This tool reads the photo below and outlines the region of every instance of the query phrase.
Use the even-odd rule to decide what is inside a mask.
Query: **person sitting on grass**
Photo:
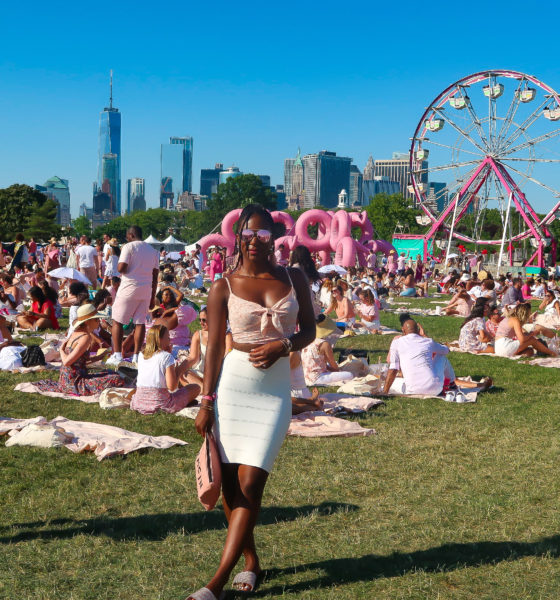
[[[524,301],[530,301],[532,298],[532,286],[533,288],[535,282],[533,278],[528,278],[521,288],[521,293]]]
[[[502,301],[501,303],[503,307],[512,306],[519,304],[524,302],[523,294],[521,290],[523,283],[521,278],[514,278],[511,283],[511,284],[504,292],[502,296]]]
[[[188,372],[180,379],[183,385],[194,383],[202,385],[207,345],[208,341],[208,328],[207,311],[204,306],[199,313],[200,329],[193,334],[188,359]],[[233,347],[233,340],[231,332],[226,332],[225,355],[229,353]]]
[[[32,302],[30,310],[20,314],[16,317],[19,327],[23,329],[43,330],[48,328],[58,330],[59,326],[55,312],[55,308],[52,302],[46,298],[42,289],[38,286],[34,286],[29,290],[28,294]]]
[[[341,286],[337,286],[332,289],[332,298],[330,306],[325,311],[326,316],[335,310],[336,316],[337,325],[351,326],[355,323],[355,311],[352,302],[344,296],[344,292]]]
[[[306,384],[301,357],[301,352],[292,352],[290,355],[290,370],[291,392],[292,415],[296,415],[308,411],[317,411],[322,410],[323,405],[323,401],[319,399],[319,391],[315,387],[311,392]]]
[[[395,336],[391,344],[388,357],[389,367],[383,393],[416,394],[434,396],[440,395],[444,391],[458,391],[458,384],[463,388],[479,388],[483,391],[489,388],[493,383],[491,379],[486,376],[480,383],[456,378],[453,368],[446,356],[449,352],[449,348],[426,336],[420,324],[405,315],[401,315],[402,336]],[[391,389],[398,375],[402,375],[403,381],[398,389]]]
[[[536,315],[535,323],[554,330],[560,330],[560,301],[552,290],[547,290],[543,299],[539,306],[539,310],[543,310],[544,314]]]
[[[354,375],[348,371],[341,371],[339,366],[336,362],[330,343],[321,338],[317,338],[301,351],[301,359],[306,383],[308,386],[315,385],[329,386],[336,384],[341,384],[354,378]]]
[[[474,301],[466,290],[464,282],[458,282],[458,290],[445,309],[446,315],[457,315],[465,317],[469,316]]]
[[[414,269],[410,268],[405,271],[402,290],[399,295],[403,297],[421,297],[427,295],[427,282],[423,283],[417,283],[415,279],[415,274]]]
[[[197,318],[196,310],[189,304],[182,303],[183,297],[183,293],[168,285],[163,287],[156,297],[160,302],[160,306],[152,313],[156,318],[155,323],[159,323],[165,325],[168,330],[172,348],[172,354],[176,358],[180,350],[185,350],[189,349],[191,342],[191,333],[188,325]]]
[[[99,326],[99,316],[94,304],[84,304],[78,308],[77,316],[73,323],[73,333],[63,343],[60,350],[62,364],[59,381],[45,380],[34,383],[41,391],[88,396],[99,394],[108,387],[123,387],[126,383],[121,376],[111,371],[89,373],[87,367],[89,363],[96,362],[104,358],[110,353],[110,349],[92,356],[89,355],[91,348],[95,341],[93,333]]]
[[[46,299],[50,301],[53,305],[55,310],[55,315],[57,318],[62,318],[62,308],[59,302],[58,294],[49,284],[45,278],[37,284],[42,290],[44,294]]]
[[[495,304],[490,305],[490,312],[487,319],[485,323],[485,329],[489,336],[493,343],[494,342],[496,334],[497,329],[500,323],[503,318],[501,312],[500,308]]]
[[[485,329],[485,319],[490,313],[490,305],[487,298],[482,297],[477,299],[469,317],[467,317],[461,326],[459,340],[459,347],[463,352],[480,353],[494,353],[494,349],[492,345],[492,338]]]
[[[361,303],[356,306],[356,309],[361,318],[361,323],[370,333],[377,334],[379,333],[380,329],[378,302],[370,289],[364,289],[361,293]]]
[[[139,354],[138,363],[137,389],[131,401],[130,408],[142,414],[153,414],[160,411],[168,413],[175,413],[192,404],[200,392],[200,386],[196,384],[190,384],[183,387],[178,387],[181,378],[188,368],[188,361],[184,361],[178,365],[172,355],[169,333],[166,327],[161,324],[154,324],[148,332],[146,344],[144,350]]]
[[[496,330],[495,349],[495,354],[504,357],[510,357],[520,355],[533,356],[534,350],[549,356],[555,357],[559,355],[550,349],[535,336],[542,333],[548,337],[552,337],[554,333],[540,325],[534,325],[532,333],[526,333],[522,330],[524,325],[529,324],[531,316],[531,307],[530,303],[523,303],[518,305],[511,311],[507,317],[503,319]]]

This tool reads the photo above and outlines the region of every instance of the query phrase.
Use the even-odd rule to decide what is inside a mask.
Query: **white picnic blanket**
[[[349,421],[328,415],[323,412],[306,412],[295,416],[291,420],[288,435],[300,437],[344,437],[367,436],[373,435],[377,432],[373,429],[363,428],[360,424],[354,421]]]
[[[145,448],[167,449],[175,445],[187,445],[187,442],[168,436],[150,436],[103,424],[81,421],[72,421],[60,415],[48,422],[44,417],[40,416],[32,419],[15,419],[0,417],[0,433],[8,433],[10,437],[10,445],[37,445],[44,448],[45,435],[49,427],[61,435],[52,435],[53,445],[58,445],[57,441],[66,448],[75,453],[80,453],[88,451],[93,452],[99,461],[111,456],[122,455]],[[31,434],[33,431],[43,433],[35,443]]]

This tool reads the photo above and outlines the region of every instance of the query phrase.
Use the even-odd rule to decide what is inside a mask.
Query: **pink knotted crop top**
[[[229,278],[225,278],[230,291],[228,302],[229,322],[234,343],[262,344],[288,337],[295,333],[299,308],[299,304],[288,272],[286,269],[291,285],[289,293],[270,307],[265,307],[255,302],[241,298],[232,292]]]

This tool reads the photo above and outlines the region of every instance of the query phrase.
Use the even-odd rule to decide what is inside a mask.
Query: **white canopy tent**
[[[162,246],[162,242],[158,240],[151,234],[144,241],[149,244],[155,249],[159,251],[160,247]]]
[[[167,252],[178,251],[183,251],[185,244],[171,235],[169,235],[166,239],[161,242]]]

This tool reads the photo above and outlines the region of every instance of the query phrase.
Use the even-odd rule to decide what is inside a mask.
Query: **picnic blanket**
[[[332,392],[333,393],[322,393],[319,398],[324,401],[323,408],[323,412],[334,415],[342,413],[347,413],[358,414],[366,412],[373,408],[384,404],[384,400],[363,396],[357,396],[349,394]]]
[[[364,429],[357,423],[339,418],[333,415],[364,413],[375,407],[383,405],[384,401],[379,399],[340,393],[324,393],[319,396],[324,402],[323,411],[308,411],[292,417],[288,435],[307,437],[333,437],[340,436],[345,437],[371,435],[376,432],[372,429]],[[198,406],[184,408],[176,414],[188,418],[195,419],[199,410]]]
[[[167,449],[175,445],[187,445],[187,442],[168,436],[150,436],[103,424],[81,421],[72,421],[60,415],[48,422],[44,417],[40,416],[32,419],[15,419],[0,417],[0,434],[8,433],[10,437],[6,445],[40,445],[45,438],[44,433],[59,432],[58,437],[52,436],[53,444],[60,445],[75,453],[90,451],[94,453],[98,461],[117,455],[124,455],[145,448]],[[33,443],[33,433],[40,433],[40,443]]]
[[[374,335],[372,332],[365,327],[359,325],[359,322],[357,322],[354,327],[353,332],[357,335],[365,335],[369,334]],[[392,328],[382,325],[380,325],[379,329],[378,327],[379,334],[384,335],[394,335],[400,333],[400,332]],[[347,337],[347,335],[343,335],[342,337]]]
[[[59,392],[41,391],[33,382],[23,382],[18,384],[14,387],[14,391],[17,391],[25,393],[36,393],[44,396],[60,398],[72,400],[78,400],[87,403],[99,403],[100,394],[88,396],[83,396],[72,394],[67,394]]]
[[[360,424],[354,421],[349,421],[332,416],[322,412],[305,412],[292,417],[288,431],[288,435],[300,437],[344,437],[367,436],[373,435],[377,432],[373,429],[363,428]]]
[[[451,352],[455,352],[472,354],[478,356],[482,356],[500,358],[504,358],[512,360],[518,360],[524,356],[520,355],[517,355],[509,357],[500,356],[492,353],[479,353],[471,351],[465,351],[460,349],[458,343],[459,345],[458,339],[453,341],[447,344]]]
[[[535,358],[524,364],[526,364],[538,366],[550,368],[560,368],[560,357],[542,357],[540,358]]]
[[[397,377],[394,381],[387,396],[400,396],[423,399],[434,398],[444,400],[444,395],[438,395],[410,394],[403,393],[404,385],[404,379]],[[483,391],[488,391],[481,388],[483,387],[477,387],[473,388],[467,387],[459,387],[459,389],[465,396],[467,403],[473,403],[477,401],[478,394]],[[467,376],[459,379],[473,381],[471,377]]]

